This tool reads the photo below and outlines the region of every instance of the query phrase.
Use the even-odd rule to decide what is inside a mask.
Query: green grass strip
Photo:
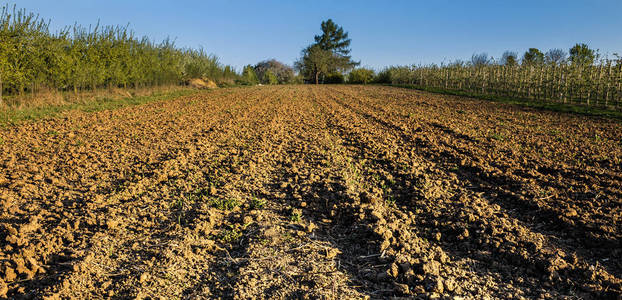
[[[472,93],[461,91],[430,87],[426,87],[422,86],[405,84],[390,84],[387,86],[419,90],[433,93],[458,96],[473,98],[527,107],[540,110],[544,110],[585,115],[611,118],[619,120],[622,120],[622,111],[594,106],[569,104],[546,101],[538,101],[485,94]]]

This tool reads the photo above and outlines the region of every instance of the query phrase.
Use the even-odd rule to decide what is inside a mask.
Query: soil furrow
[[[381,86],[261,86],[208,91],[189,96],[103,112],[69,112],[60,117],[1,129],[0,147],[0,239],[0,297],[63,299],[67,298],[282,299],[298,298],[347,299],[404,297],[419,298],[509,298],[616,299],[622,295],[622,202],[622,132],[618,121],[525,109],[511,106]]]

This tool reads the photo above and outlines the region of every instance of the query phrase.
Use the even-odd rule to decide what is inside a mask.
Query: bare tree
[[[270,70],[272,74],[276,76],[278,83],[289,83],[293,80],[294,76],[294,72],[293,68],[285,64],[274,59],[269,60],[261,61],[254,66],[254,70],[257,76],[262,83],[267,83],[266,72]]]
[[[545,61],[550,64],[557,65],[565,63],[565,62],[567,58],[567,54],[564,50],[557,48],[553,49],[551,49],[546,53],[545,57]]]
[[[477,54],[477,53],[472,55],[471,62],[472,65],[477,67],[489,65],[491,61],[487,53],[483,53]]]

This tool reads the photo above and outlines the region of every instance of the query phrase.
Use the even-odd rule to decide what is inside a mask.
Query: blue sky
[[[313,41],[313,35],[320,33],[320,22],[330,17],[350,33],[353,58],[361,61],[362,65],[378,69],[388,65],[440,63],[458,59],[469,59],[473,53],[485,52],[498,59],[505,49],[521,53],[531,46],[545,51],[551,48],[569,49],[575,42],[584,42],[604,54],[622,53],[622,0],[562,1],[545,0],[533,1],[459,1],[439,0],[431,1],[266,1],[182,1],[146,0],[125,1],[117,0],[100,1],[88,0],[21,0],[8,2],[37,13],[45,19],[50,19],[53,30],[76,23],[87,25],[99,21],[105,25],[128,24],[139,35],[146,35],[159,41],[170,35],[179,47],[201,47],[220,57],[222,63],[234,65],[239,70],[244,64],[251,64],[272,57],[291,65],[299,55],[301,49]]]

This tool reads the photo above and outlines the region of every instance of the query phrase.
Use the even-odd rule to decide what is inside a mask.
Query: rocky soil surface
[[[108,111],[90,113],[73,111],[57,118],[0,129],[0,298],[31,299],[103,298],[162,299],[269,299],[290,298],[317,299],[413,298],[428,299],[622,299],[622,123],[613,120],[536,110],[483,101],[380,86],[306,86],[247,87],[204,91],[196,95]]]

